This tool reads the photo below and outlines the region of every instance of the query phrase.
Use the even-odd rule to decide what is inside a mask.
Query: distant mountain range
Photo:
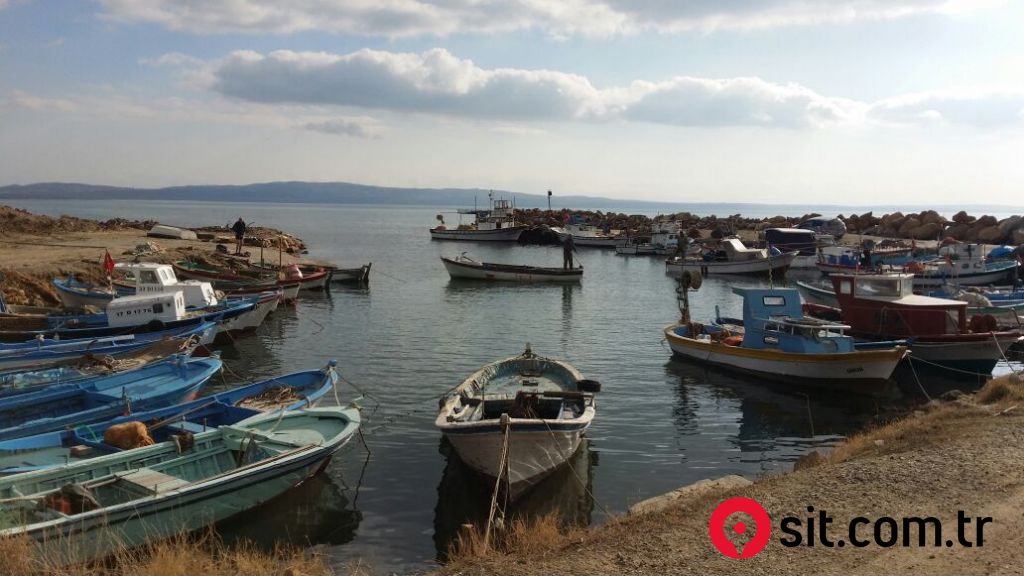
[[[315,182],[287,181],[236,185],[192,185],[157,188],[142,188],[72,183],[38,183],[0,187],[0,200],[136,200],[228,202],[403,205],[412,206],[430,206],[487,207],[489,190],[481,189],[384,187],[342,182]],[[700,214],[734,214],[797,215],[814,211],[824,214],[863,212],[872,209],[879,213],[927,208],[952,211],[966,209],[973,214],[1014,210],[1005,206],[989,205],[954,206],[928,206],[896,205],[871,207],[848,205],[831,205],[826,202],[805,205],[801,204],[766,204],[723,202],[659,202],[583,196],[561,196],[556,193],[552,199],[552,207],[638,213],[667,213],[689,211]],[[494,190],[494,198],[514,199],[518,208],[547,208],[547,195]]]

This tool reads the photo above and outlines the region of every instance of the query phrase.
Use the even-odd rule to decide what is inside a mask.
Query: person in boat
[[[244,243],[244,235],[248,226],[240,216],[231,228],[235,235],[236,241],[236,249],[235,254],[239,256],[242,252],[242,248]]]
[[[563,242],[563,269],[567,269],[569,270],[574,269],[573,254],[576,250],[572,234],[568,234]]]

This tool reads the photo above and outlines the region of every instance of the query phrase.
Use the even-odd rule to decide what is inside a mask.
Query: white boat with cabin
[[[459,209],[460,223],[456,228],[447,228],[440,213],[437,217],[440,223],[437,227],[430,229],[431,238],[437,240],[476,241],[511,242],[517,242],[521,234],[527,227],[516,222],[514,206],[507,200],[502,199],[496,200],[489,194],[489,208],[485,210],[471,209]],[[468,225],[461,224],[461,216],[471,214],[475,216],[475,223]]]

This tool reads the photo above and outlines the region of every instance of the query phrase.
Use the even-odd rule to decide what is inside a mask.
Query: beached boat
[[[78,280],[74,275],[70,275],[65,279],[53,279],[52,284],[64,308],[78,309],[90,307],[103,311],[112,299],[120,295],[130,295],[126,291],[115,288],[99,286]]]
[[[22,339],[15,342],[0,342],[0,374],[59,366],[80,361],[84,357],[104,357],[119,358],[136,353],[158,341],[169,339],[181,341],[192,339],[199,344],[208,344],[213,342],[217,329],[216,322],[200,322],[193,325],[154,331],[145,333],[103,337],[59,340],[38,337],[26,340]]]
[[[324,467],[331,456],[354,437],[361,422],[357,408],[325,407],[254,416],[236,424],[145,447],[123,451],[59,467],[0,478],[0,537],[26,536],[38,544],[54,562],[81,561],[103,556],[115,550],[135,546],[205,527],[266,502],[309,478]]]
[[[968,303],[913,294],[914,276],[909,274],[832,274],[833,291],[838,300],[839,309],[809,304],[806,310],[820,318],[840,320],[850,326],[851,335],[870,340],[901,338],[911,339],[911,361],[924,367],[950,368],[973,375],[988,375],[1010,346],[1023,340],[1020,330],[999,330],[995,318],[978,315],[968,317]]]
[[[722,240],[718,249],[706,252],[700,258],[684,257],[677,257],[666,260],[667,271],[676,272],[691,270],[700,271],[703,275],[720,274],[754,274],[783,273],[788,269],[797,255],[798,251],[782,253],[777,250],[748,248],[737,238],[727,238]]]
[[[890,377],[907,352],[906,346],[892,346],[876,350],[857,350],[853,337],[845,334],[849,326],[808,317],[803,314],[799,293],[794,289],[768,289],[732,288],[743,300],[742,325],[714,322],[704,323],[685,321],[666,327],[663,333],[674,354],[687,359],[790,383],[871,394],[888,392],[890,386]]]
[[[146,235],[150,237],[185,240],[198,240],[198,236],[193,230],[167,225],[157,224],[152,227]]]
[[[81,385],[59,386],[0,398],[0,439],[23,437],[77,425],[106,421],[127,413],[179,403],[191,399],[211,377],[220,371],[222,364],[218,358],[190,358],[179,356],[134,370],[100,378]]]
[[[563,242],[571,235],[576,246],[585,247],[613,248],[627,244],[627,236],[617,233],[605,232],[598,227],[586,224],[567,224],[563,227],[554,227],[550,230],[558,235],[560,241]]]
[[[171,434],[198,433],[224,425],[233,424],[260,413],[314,407],[337,383],[336,362],[332,361],[322,369],[303,371],[276,377],[177,405],[139,412],[100,423],[9,440],[0,441],[0,475],[7,475],[63,465],[116,452],[113,447],[95,442],[111,428],[132,422],[142,423],[149,438],[158,442],[171,440]]]
[[[244,273],[235,271],[231,272],[205,266],[196,262],[184,261],[178,261],[173,264],[173,269],[180,277],[208,281],[218,288],[227,289],[234,287],[256,284],[268,286],[299,283],[299,290],[322,290],[326,288],[328,276],[328,271],[322,268],[306,273],[302,273],[297,266],[288,274],[284,271],[277,273],[286,277],[275,279],[275,272],[270,270],[256,270]]]
[[[451,278],[456,279],[462,279],[537,283],[544,282],[579,282],[583,275],[583,268],[566,269],[562,268],[502,264],[477,262],[464,255],[453,258],[440,257]]]
[[[515,215],[515,208],[505,199],[494,200],[493,196],[489,193],[489,208],[484,210],[459,209],[460,224],[453,228],[446,227],[442,214],[437,216],[440,225],[430,229],[431,239],[436,240],[511,242],[516,242],[527,227],[516,222]],[[470,214],[474,215],[475,219],[474,223],[467,225],[461,224],[461,216]]]
[[[471,375],[442,399],[435,425],[449,441],[462,461],[478,472],[493,478],[505,477],[513,497],[538,481],[567,460],[579,447],[582,436],[595,416],[594,393],[601,387],[598,383],[586,379],[568,363],[535,355],[528,346],[524,354],[486,365]],[[503,468],[503,453],[507,454]]]

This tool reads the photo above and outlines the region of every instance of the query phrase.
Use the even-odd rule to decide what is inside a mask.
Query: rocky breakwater
[[[721,217],[716,215],[700,216],[688,212],[660,215],[653,218],[643,215],[596,211],[576,210],[555,210],[527,209],[518,211],[517,218],[523,223],[533,228],[562,226],[567,216],[602,229],[619,230],[632,236],[642,236],[650,234],[656,223],[667,222],[673,223],[690,238],[698,239],[713,235],[733,234],[743,230],[756,231],[771,227],[791,227],[809,218],[821,215],[815,213],[794,217],[781,215],[768,218],[749,218],[738,214]]]
[[[960,241],[977,242],[988,244],[1024,244],[1024,217],[1012,216],[1001,220],[989,215],[977,217],[969,215],[964,211],[957,212],[950,220],[932,210],[927,210],[919,213],[904,214],[900,211],[876,217],[871,211],[860,215],[839,216],[846,224],[849,231],[853,233],[887,237],[920,240],[939,240],[950,238]]]

